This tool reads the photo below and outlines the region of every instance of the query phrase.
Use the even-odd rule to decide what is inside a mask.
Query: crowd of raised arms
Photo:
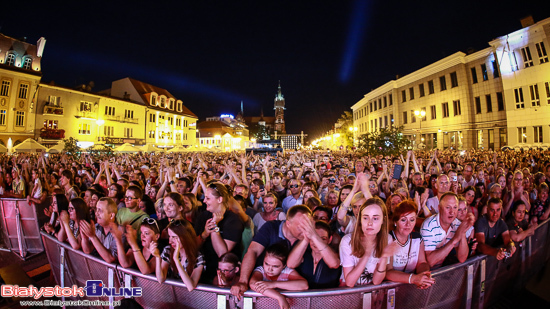
[[[181,280],[191,292],[199,282],[230,288],[232,294],[240,298],[248,288],[278,301],[281,308],[289,307],[287,300],[279,291],[379,284],[385,280],[415,285],[421,290],[436,284],[430,272],[437,267],[462,262],[474,254],[493,255],[499,260],[512,256],[526,237],[533,234],[538,224],[549,217],[550,152],[534,150],[524,152],[462,151],[445,150],[420,152],[409,151],[398,156],[369,156],[354,152],[305,151],[267,156],[240,153],[204,154],[147,154],[100,156],[82,155],[76,158],[65,155],[51,156],[24,154],[0,157],[0,195],[10,198],[25,198],[49,218],[42,228],[60,241],[67,242],[75,249],[100,257],[108,262],[139,269],[143,274],[153,274],[161,284],[168,278]]]

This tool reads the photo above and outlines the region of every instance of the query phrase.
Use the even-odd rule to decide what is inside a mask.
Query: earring
[[[396,224],[394,223],[395,228],[396,226]]]

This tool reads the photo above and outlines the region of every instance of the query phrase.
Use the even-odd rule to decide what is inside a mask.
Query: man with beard
[[[515,244],[511,239],[507,225],[501,218],[502,206],[502,201],[498,198],[491,198],[488,202],[487,209],[487,213],[479,218],[479,219],[475,224],[475,237],[477,238],[478,244],[477,250],[483,254],[495,256],[499,260],[512,256],[516,250]]]

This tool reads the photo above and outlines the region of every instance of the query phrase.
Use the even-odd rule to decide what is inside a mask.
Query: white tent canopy
[[[114,149],[115,152],[122,153],[134,153],[142,151],[142,150],[136,147],[135,147],[128,143],[125,143],[120,146]]]
[[[144,152],[162,152],[163,150],[156,147],[152,144],[147,144],[141,147],[140,146],[140,150]]]
[[[48,149],[47,153],[59,153],[63,152],[64,146],[65,148],[65,143],[61,140],[54,146]]]
[[[36,141],[30,138],[29,138],[13,148],[13,150],[17,152],[46,152],[47,148],[40,144]]]

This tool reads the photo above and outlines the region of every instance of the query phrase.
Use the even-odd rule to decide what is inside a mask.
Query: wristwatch
[[[169,183],[171,185],[173,185],[175,183],[172,179]]]

